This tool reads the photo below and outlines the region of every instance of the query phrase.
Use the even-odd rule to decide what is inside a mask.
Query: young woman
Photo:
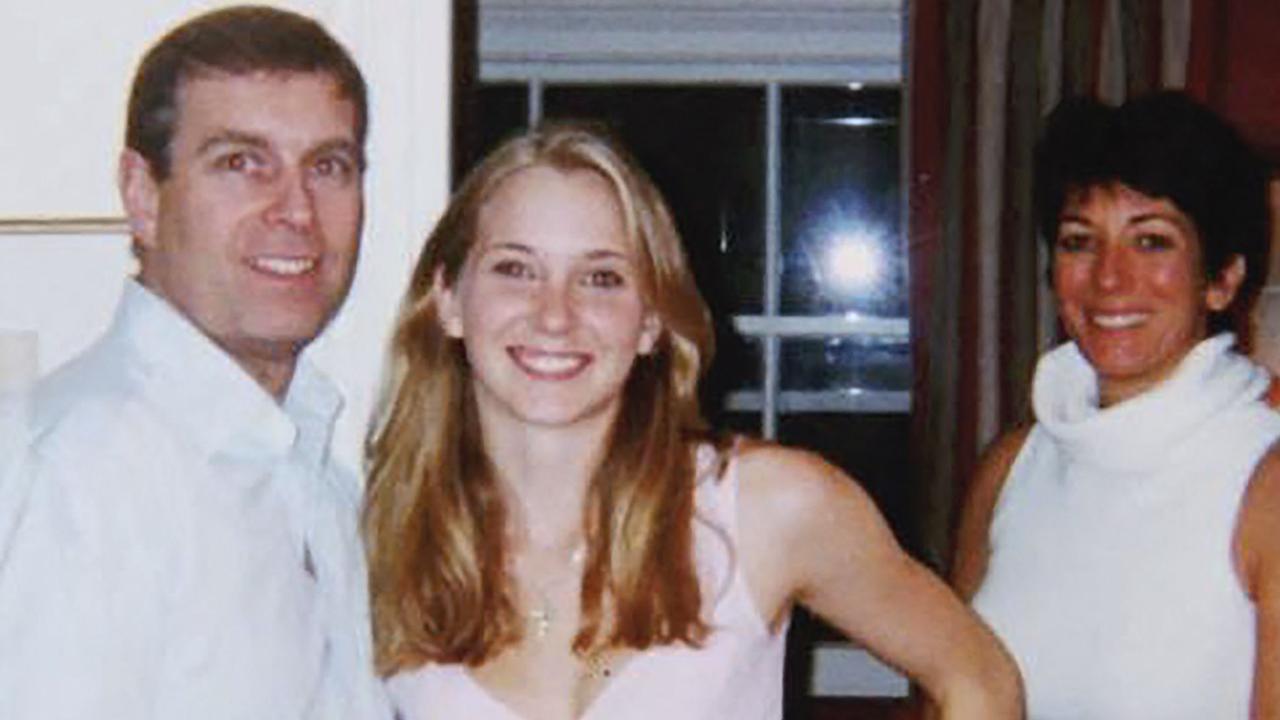
[[[371,440],[367,532],[370,547],[377,660],[401,717],[544,718],[780,719],[785,629],[793,604],[803,603],[921,684],[950,717],[987,719],[1020,715],[1017,671],[991,634],[936,578],[902,552],[868,498],[843,473],[803,451],[738,440],[719,441],[706,431],[696,403],[696,383],[711,354],[711,327],[665,203],[642,171],[611,140],[581,127],[550,127],[525,134],[500,147],[468,177],[426,244],[399,317],[387,405]]]

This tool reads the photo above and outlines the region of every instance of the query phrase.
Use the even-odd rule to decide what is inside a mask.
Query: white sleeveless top
[[[1255,612],[1233,567],[1232,542],[1240,503],[1255,465],[1280,432],[1280,417],[1261,401],[1271,380],[1265,370],[1230,350],[1235,338],[1226,333],[1198,344],[1169,379],[1144,394],[1100,411],[1095,374],[1073,344],[1064,345],[1044,356],[1037,369],[1032,392],[1037,422],[1011,468],[992,520],[989,568],[973,604],[1014,654],[1023,674],[1031,719],[1115,720],[1228,720],[1248,717],[1255,652]]]
[[[635,656],[620,668],[582,716],[582,720],[779,720],[782,716],[782,684],[786,627],[773,633],[757,610],[736,556],[738,483],[732,458],[721,477],[715,477],[715,451],[706,445],[698,453],[699,479],[696,491],[695,552],[705,602],[711,605],[710,632],[701,649],[675,645],[652,648]],[[517,713],[491,695],[460,665],[429,665],[396,674],[387,681],[389,693],[400,720],[451,718],[474,720],[523,720]]]

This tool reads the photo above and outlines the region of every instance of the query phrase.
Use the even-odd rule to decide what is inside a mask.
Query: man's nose
[[[314,218],[314,198],[305,173],[300,170],[288,170],[280,174],[272,189],[275,194],[268,209],[268,218],[273,222],[285,224],[296,230],[305,230],[309,228]]]

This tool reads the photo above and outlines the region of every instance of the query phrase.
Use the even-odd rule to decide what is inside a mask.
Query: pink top
[[[782,717],[782,684],[786,627],[773,633],[757,610],[736,557],[738,483],[732,458],[721,478],[714,477],[714,452],[708,445],[699,450],[699,480],[696,492],[695,551],[705,597],[712,598],[711,632],[701,649],[678,645],[654,648],[634,657],[622,666],[583,714],[581,720],[659,719],[664,720],[777,720]],[[429,718],[465,718],[479,720],[524,720],[513,710],[486,692],[461,665],[427,665],[389,678],[388,690],[400,720],[425,720]]]

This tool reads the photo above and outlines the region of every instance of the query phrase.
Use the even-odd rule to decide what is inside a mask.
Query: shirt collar
[[[229,356],[168,303],[132,279],[126,285],[123,297],[109,336],[130,346],[148,401],[208,453],[250,459],[269,460],[284,456],[300,439],[310,455],[326,453],[333,422],[341,406],[340,394],[308,359],[301,357],[283,403],[278,402]]]

